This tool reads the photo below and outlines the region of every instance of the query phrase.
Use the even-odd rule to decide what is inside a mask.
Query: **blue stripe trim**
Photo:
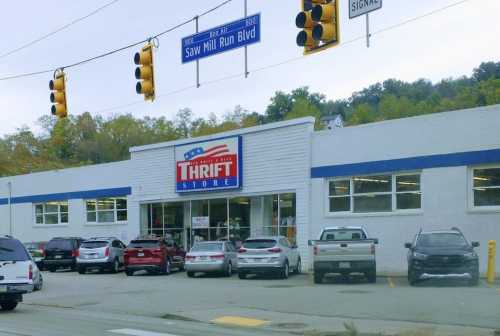
[[[40,195],[35,195],[14,197],[10,200],[12,204],[27,203],[37,203],[53,201],[62,201],[72,199],[91,199],[96,198],[111,197],[126,196],[131,194],[131,187],[123,187],[117,188],[102,189],[82,191],[61,193],[46,194]],[[2,198],[0,201],[0,205],[8,204],[8,198]]]
[[[500,163],[500,149],[465,152],[432,155],[404,158],[400,159],[386,160],[347,164],[316,167],[311,168],[311,178],[319,178],[343,176],[348,176],[387,172],[403,171],[430,168],[462,166],[478,164]]]

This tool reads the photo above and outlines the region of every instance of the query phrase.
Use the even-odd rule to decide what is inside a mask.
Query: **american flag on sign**
[[[211,158],[219,156],[223,154],[229,153],[229,150],[226,144],[222,144],[224,145],[220,145],[212,147],[211,147],[205,150],[201,147],[197,147],[192,149],[184,154],[184,157],[187,161],[195,159],[204,159]]]

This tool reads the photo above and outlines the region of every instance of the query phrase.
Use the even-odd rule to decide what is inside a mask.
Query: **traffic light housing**
[[[149,43],[141,49],[141,51],[136,53],[134,57],[134,63],[139,66],[135,70],[135,77],[139,80],[136,85],[136,93],[144,95],[144,99],[153,101],[155,98],[154,66],[153,57],[153,47],[154,47],[152,43]]]
[[[54,77],[49,83],[49,87],[51,91],[50,100],[53,104],[51,108],[51,114],[58,117],[60,119],[67,117],[67,112],[66,89],[66,82],[65,73],[61,70],[55,71]]]
[[[336,46],[340,43],[340,39],[339,22],[340,18],[339,13],[339,5],[338,0],[301,0],[302,6],[302,11],[296,16],[296,27],[303,29],[298,33],[296,41],[297,45],[304,48],[304,54],[309,54],[330,48]]]

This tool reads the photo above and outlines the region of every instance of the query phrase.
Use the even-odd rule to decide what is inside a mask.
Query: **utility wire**
[[[472,0],[462,0],[424,14],[414,17],[393,25],[381,29],[371,33],[371,36],[381,34],[419,20],[433,15]],[[290,58],[276,63],[265,65],[254,69],[249,73],[256,73],[274,68],[297,61],[306,59],[307,56],[301,55],[296,57]],[[226,76],[216,79],[200,83],[201,86],[213,84],[241,77],[244,77],[245,73],[236,73],[231,75]],[[158,95],[157,98],[160,98],[169,96],[189,90],[197,87],[195,84],[184,88],[168,92],[167,93]],[[132,103],[108,108],[94,112],[99,113],[106,111],[111,111],[143,103],[145,101],[137,101]],[[346,41],[343,41],[339,47],[353,43],[357,41],[366,39],[366,35],[362,35]],[[308,57],[311,57],[319,54],[314,54]]]
[[[233,1],[234,0],[225,0],[216,6],[190,19],[184,21],[161,32],[140,41],[124,46],[120,48],[109,51],[99,55],[92,57],[70,64],[50,69],[33,72],[19,74],[10,76],[0,77],[0,81],[15,79],[49,73],[53,73],[55,71],[60,68],[65,69],[82,65],[96,60],[102,58],[109,56],[122,51],[136,46],[144,43],[152,39],[160,37],[190,23],[194,21],[198,18],[209,14],[219,9],[224,6]],[[120,0],[113,0],[118,1]]]
[[[84,20],[94,15],[108,7],[116,3],[121,0],[113,0],[98,8],[92,11],[86,15],[78,18],[52,31],[14,49],[4,53],[0,55],[0,59],[4,58],[13,54],[29,47],[60,32],[79,22]]]

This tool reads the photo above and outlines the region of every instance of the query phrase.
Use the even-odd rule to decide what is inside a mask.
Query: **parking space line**
[[[387,279],[388,283],[391,288],[395,288],[395,285],[391,277],[387,277]]]
[[[230,325],[244,327],[259,327],[268,323],[270,321],[257,319],[235,316],[221,316],[211,321],[211,322],[219,324]]]
[[[162,333],[133,329],[117,329],[113,330],[108,330],[108,332],[118,334],[134,336],[178,336],[172,334],[166,333]]]

